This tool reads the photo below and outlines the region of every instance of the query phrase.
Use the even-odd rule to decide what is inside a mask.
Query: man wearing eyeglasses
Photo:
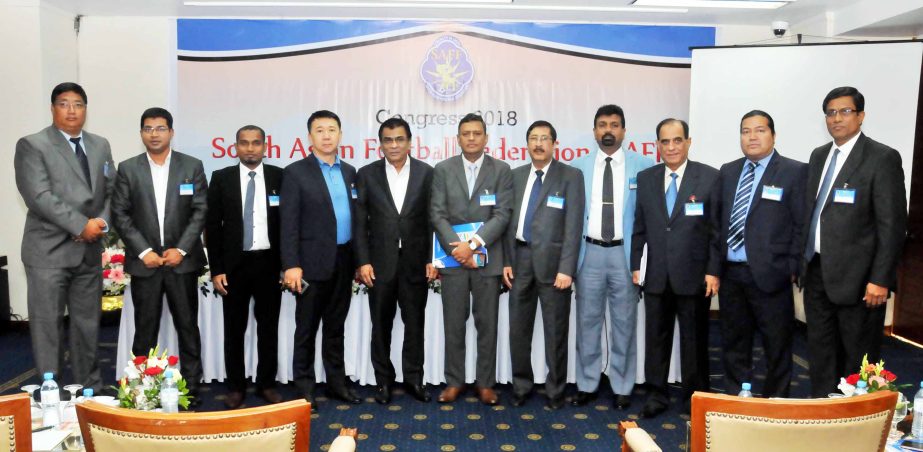
[[[542,370],[539,377],[545,379],[548,409],[557,410],[563,406],[567,371],[567,350],[572,286],[579,257],[585,200],[583,173],[579,170],[554,160],[556,131],[548,121],[535,121],[527,130],[527,142],[531,163],[513,170],[513,214],[507,230],[503,283],[511,289],[509,305],[510,315],[510,341],[513,375],[513,406],[521,406],[529,399],[534,379],[531,353],[537,301],[541,301],[545,359],[548,369],[547,377]]]
[[[207,184],[202,161],[171,149],[171,141],[174,135],[172,114],[161,108],[149,108],[142,114],[140,135],[147,152],[124,161],[120,165],[112,205],[115,227],[126,247],[125,269],[131,276],[131,294],[134,307],[135,333],[132,348],[133,355],[145,355],[157,344],[164,294],[171,312],[179,343],[180,370],[187,383],[193,407],[199,404],[197,389],[202,377],[200,332],[198,326],[198,307],[197,284],[199,274],[206,262],[201,236],[205,225],[207,205]]]
[[[389,118],[381,124],[378,134],[384,158],[358,169],[356,183],[358,191],[354,229],[355,252],[360,280],[369,288],[372,329],[371,345],[373,366],[378,387],[375,399],[380,404],[390,404],[392,387],[397,375],[391,361],[391,333],[396,310],[399,305],[404,328],[401,371],[407,392],[420,402],[430,402],[423,379],[424,347],[424,325],[428,280],[434,280],[438,273],[430,262],[432,229],[429,222],[429,206],[432,181],[432,167],[409,156],[411,133],[409,124],[401,118]]]
[[[114,186],[115,170],[108,140],[83,130],[86,117],[87,95],[82,87],[74,83],[61,83],[54,88],[51,95],[52,125],[35,134],[21,138],[16,145],[14,168],[17,187],[28,209],[22,242],[21,255],[28,283],[27,303],[33,354],[39,374],[51,371],[58,377],[64,366],[61,339],[65,306],[70,316],[70,359],[74,382],[99,391],[102,386],[97,360],[98,332],[102,281],[100,268],[102,247],[100,240],[107,230],[110,214],[110,197]]]
[[[803,284],[812,393],[814,397],[823,397],[836,390],[839,378],[856,371],[866,353],[870,362],[878,361],[887,299],[896,286],[896,269],[901,255],[907,222],[907,202],[901,158],[897,151],[866,136],[860,129],[865,118],[864,96],[854,87],[838,87],[829,92],[822,103],[827,129],[834,140],[815,149],[810,157],[806,199],[806,221]]]

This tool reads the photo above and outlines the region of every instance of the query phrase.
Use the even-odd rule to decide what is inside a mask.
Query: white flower
[[[157,366],[159,359],[155,357],[151,357],[147,359],[146,365],[148,368],[153,367],[157,367]]]
[[[172,373],[172,378],[174,382],[178,383],[182,378],[179,369],[173,368],[172,369],[168,369],[173,372]]]
[[[140,374],[137,369],[133,364],[129,364],[124,370],[125,374],[125,376],[130,380],[138,379],[140,376]]]
[[[856,389],[856,387],[848,383],[845,378],[841,377],[839,385],[837,387],[842,393],[848,397],[853,395]]]

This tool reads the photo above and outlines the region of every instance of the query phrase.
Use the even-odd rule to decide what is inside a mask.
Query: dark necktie
[[[243,226],[244,230],[243,245],[243,250],[251,250],[253,243],[253,233],[254,225],[253,216],[255,192],[255,182],[254,178],[256,174],[255,170],[248,173],[250,179],[247,184],[244,207]]]
[[[824,176],[819,193],[816,199],[810,226],[808,233],[805,255],[807,261],[810,262],[815,253],[815,239],[820,215],[826,203],[833,180],[837,160],[840,150],[836,148]]]
[[[730,223],[727,244],[731,250],[736,250],[743,246],[746,220],[752,188],[755,178],[755,172],[756,164],[752,162],[748,162],[748,166],[743,178],[736,193],[730,219]]]
[[[80,144],[81,137],[69,138],[71,142],[75,144],[75,154],[84,174],[85,180],[88,186],[92,189],[92,186],[90,172],[88,159],[86,154]]]
[[[531,226],[535,211],[539,203],[539,198],[542,186],[543,171],[539,170],[535,171],[536,177],[533,183],[528,201],[527,208],[525,215],[523,230],[523,237],[525,241],[531,243]]]
[[[612,241],[615,235],[614,220],[614,201],[613,174],[611,166],[612,157],[605,157],[606,166],[603,177],[602,194],[602,213],[601,230],[602,240],[607,241]]]

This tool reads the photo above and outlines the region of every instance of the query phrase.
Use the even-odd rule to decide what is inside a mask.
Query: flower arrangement
[[[203,295],[207,295],[213,291],[211,284],[210,266],[206,265],[202,270],[198,278],[198,282],[199,288]]]
[[[124,249],[116,246],[111,246],[104,249],[101,256],[102,260],[103,296],[116,296],[123,295],[126,287],[130,281],[130,276],[124,272],[125,253]]]
[[[895,382],[898,376],[884,368],[884,361],[881,360],[877,363],[869,363],[867,353],[864,357],[858,373],[852,374],[845,378],[841,378],[838,387],[845,396],[852,396],[855,392],[857,383],[864,380],[867,384],[867,389],[868,393],[884,390],[899,392],[900,387]]]
[[[165,349],[161,354],[158,346],[151,350],[147,356],[133,356],[125,369],[125,376],[119,382],[119,386],[112,388],[118,391],[119,407],[150,411],[161,407],[160,398],[160,391],[161,385],[165,378],[164,373],[167,369],[172,371],[172,379],[176,382],[179,393],[178,405],[184,409],[188,409],[190,398],[186,384],[177,367],[178,357],[174,355],[169,355]]]
[[[360,281],[358,277],[355,277],[352,283],[352,292],[354,295],[363,294],[368,294],[368,288],[365,284]]]
[[[428,286],[429,290],[436,294],[440,294],[442,289],[441,276],[441,272],[436,278],[428,282]]]

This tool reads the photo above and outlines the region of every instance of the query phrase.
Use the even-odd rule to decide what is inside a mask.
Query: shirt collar
[[[769,162],[775,153],[775,149],[773,149],[769,154],[761,159],[756,161],[755,163],[756,163],[758,167],[762,167],[764,169],[768,166]],[[747,159],[747,162],[752,162],[751,160]]]
[[[612,159],[612,163],[618,165],[622,163],[625,159],[624,154],[624,150],[621,146],[618,150],[611,155]],[[606,157],[611,157],[601,150],[602,149],[597,148],[596,165],[604,165]]]
[[[253,170],[256,174],[256,176],[263,177],[263,166],[262,161],[257,167],[252,170],[246,166],[242,163],[238,164],[240,172],[242,178],[249,178],[249,172]]]
[[[851,151],[855,145],[862,132],[857,134],[852,138],[841,146],[837,146],[835,142],[832,143],[831,152],[835,149],[839,149],[844,155],[848,155]]]
[[[543,173],[543,177],[546,177],[548,174],[553,162],[549,161],[541,170]],[[540,169],[536,168],[534,164],[531,165],[531,174],[535,175],[536,174],[534,173]]]
[[[336,153],[335,156],[334,162],[333,164],[329,164],[325,161],[315,156],[320,164],[326,166],[330,168],[337,167],[339,167],[341,161],[338,153]]]
[[[407,171],[409,171],[410,165],[410,157],[408,156],[400,172],[396,168],[391,162],[385,159],[386,170],[396,175],[403,175]]]
[[[487,152],[483,152],[481,155],[475,162],[471,162],[468,160],[463,156],[462,157],[464,164],[464,165],[467,170],[472,165],[476,166],[479,170],[482,165],[483,164],[486,153]]]
[[[75,138],[69,134],[60,129],[56,129],[65,137],[66,140],[70,141],[71,138]],[[83,142],[83,137],[82,128],[81,130],[77,137],[81,139],[80,141]]]
[[[669,178],[671,173],[676,173],[679,179],[682,179],[686,168],[688,164],[689,160],[687,159],[674,171],[665,165],[665,173],[667,178]]]
[[[169,167],[172,155],[172,149],[168,149],[166,158],[162,167]],[[161,167],[161,165],[159,165],[151,159],[150,153],[146,152],[145,153],[145,154],[147,158],[150,165],[153,166]]]

